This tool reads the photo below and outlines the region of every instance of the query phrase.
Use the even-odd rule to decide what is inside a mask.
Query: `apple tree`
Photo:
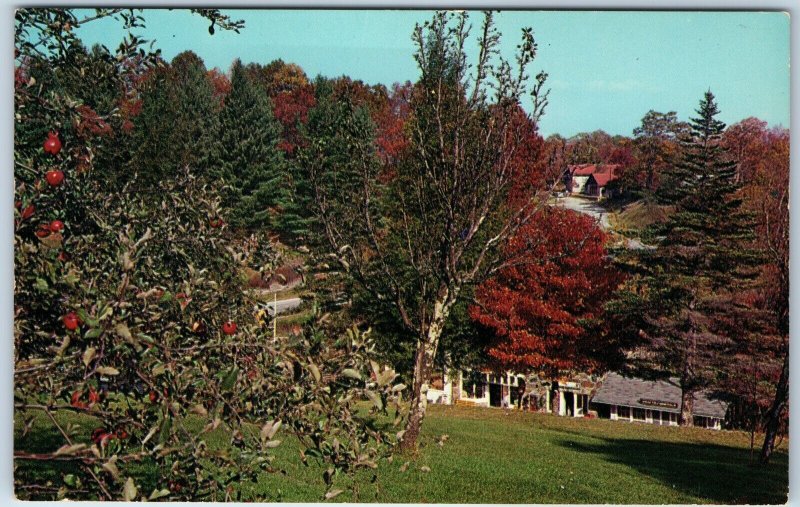
[[[275,339],[254,318],[253,303],[243,291],[242,268],[255,254],[261,261],[272,256],[268,241],[261,237],[256,253],[245,253],[243,240],[226,226],[221,190],[184,166],[173,177],[156,183],[107,177],[120,169],[96,154],[112,151],[127,133],[125,116],[113,96],[127,97],[128,85],[157,61],[157,54],[144,51],[141,40],[130,34],[113,54],[102,48],[86,52],[74,29],[97,18],[116,17],[128,29],[142,26],[143,20],[135,10],[99,9],[82,19],[67,9],[20,9],[16,16],[15,124],[15,343],[15,489],[20,499],[142,500],[225,500],[242,498],[238,484],[280,469],[272,452],[287,432],[299,438],[303,460],[316,459],[327,465],[323,480],[332,488],[337,475],[375,466],[397,440],[356,415],[356,403],[369,402],[373,412],[386,410],[404,386],[395,384],[395,372],[373,361],[374,349],[367,334],[352,330],[340,337],[328,336],[323,317],[291,336]],[[199,10],[215,27],[237,29],[242,25],[212,10]]]

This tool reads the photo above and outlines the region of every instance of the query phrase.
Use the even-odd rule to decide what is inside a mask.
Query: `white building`
[[[513,407],[572,417],[596,416],[609,419],[665,425],[678,425],[681,391],[676,379],[651,381],[627,377],[612,372],[599,379],[583,374],[556,380],[538,380],[511,372],[499,373],[489,372],[461,372],[451,375],[435,375],[427,392],[428,402],[433,403],[468,405],[486,407]],[[694,408],[695,426],[716,429],[721,429],[727,407],[724,402],[710,399],[708,393],[700,392],[695,395]],[[526,382],[532,383],[526,390]]]

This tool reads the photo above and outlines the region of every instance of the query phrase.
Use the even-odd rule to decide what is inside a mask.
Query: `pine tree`
[[[176,56],[172,61],[169,83],[174,95],[176,117],[173,126],[174,150],[177,146],[177,161],[181,168],[188,166],[197,174],[206,174],[213,166],[212,155],[219,130],[218,102],[215,98],[215,91],[203,61],[194,52],[186,51]]]
[[[230,187],[223,203],[233,210],[230,220],[233,226],[253,228],[273,225],[272,212],[285,190],[283,156],[277,146],[281,138],[281,127],[273,115],[270,101],[265,91],[250,81],[240,61],[236,60],[233,64],[231,78],[231,89],[220,116],[220,134],[217,154],[218,166],[215,173]]]
[[[314,189],[323,189],[331,195],[326,204],[327,210],[317,210],[328,214],[339,214],[356,205],[348,196],[359,187],[359,177],[368,174],[376,180],[379,168],[374,142],[375,138],[375,127],[365,106],[358,107],[348,94],[336,95],[331,79],[318,78],[315,82],[316,96],[316,106],[309,111],[308,122],[300,128],[307,143],[298,150],[297,163],[292,165],[292,200],[285,199],[282,220],[283,228],[295,236],[305,236],[314,244],[322,241],[320,225],[314,213]]]
[[[134,118],[132,139],[130,143],[132,154],[130,165],[131,171],[140,174],[140,180],[154,185],[167,178],[172,178],[187,167],[195,175],[207,174],[213,164],[212,155],[218,132],[218,116],[213,86],[208,78],[204,63],[195,53],[188,51],[176,56],[170,65],[153,72],[142,87],[141,98],[143,105],[141,113]]]
[[[612,305],[612,311],[623,313],[621,329],[637,329],[644,338],[644,346],[634,354],[633,364],[639,372],[659,376],[678,376],[682,392],[680,425],[692,425],[693,393],[711,385],[739,337],[725,330],[719,321],[726,315],[742,311],[735,297],[753,277],[758,259],[748,243],[753,229],[752,217],[742,209],[735,176],[735,162],[729,162],[720,140],[726,124],[714,118],[720,113],[710,90],[701,101],[697,118],[691,119],[691,132],[681,141],[682,157],[671,172],[670,187],[661,189],[662,195],[676,207],[668,222],[657,227],[656,235],[662,239],[655,250],[638,250],[634,264],[639,273],[618,297],[619,305]]]

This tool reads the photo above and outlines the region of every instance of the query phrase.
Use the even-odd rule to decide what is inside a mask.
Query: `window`
[[[633,419],[639,421],[644,421],[646,420],[646,416],[645,409],[637,408],[633,408]]]
[[[622,418],[627,419],[630,417],[630,407],[620,406],[619,406],[617,410],[618,418]]]

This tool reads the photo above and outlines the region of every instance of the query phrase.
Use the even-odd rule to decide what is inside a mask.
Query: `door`
[[[490,406],[497,407],[502,407],[502,385],[493,383],[489,385],[489,402]]]
[[[564,412],[565,416],[574,417],[575,415],[575,409],[574,398],[575,394],[571,392],[564,392],[565,409]]]

